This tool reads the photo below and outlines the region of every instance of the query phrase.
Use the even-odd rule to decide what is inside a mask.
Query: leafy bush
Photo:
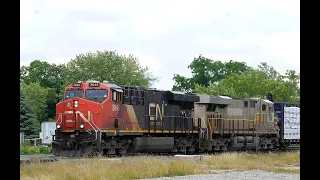
[[[42,146],[37,146],[35,147],[30,144],[30,142],[26,142],[21,145],[20,146],[20,155],[26,155],[43,154],[50,154],[51,152],[51,147],[40,145]]]

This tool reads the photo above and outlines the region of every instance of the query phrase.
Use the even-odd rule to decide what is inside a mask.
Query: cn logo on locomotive
[[[149,113],[150,121],[156,121],[156,125],[158,125],[162,126],[163,121],[162,123],[162,121],[164,116],[164,104],[161,104],[161,109],[159,104],[151,103],[149,105]],[[155,122],[150,122],[150,125],[154,125]],[[160,118],[160,122],[159,120]]]

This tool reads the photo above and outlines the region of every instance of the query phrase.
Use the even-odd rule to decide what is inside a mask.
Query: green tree
[[[20,79],[24,82],[22,83],[28,84],[38,82],[40,83],[41,87],[48,88],[52,88],[56,90],[56,93],[61,93],[61,89],[63,89],[63,81],[62,76],[63,67],[65,66],[61,65],[51,64],[47,62],[38,60],[35,60],[31,62],[29,66],[22,66],[20,69]]]
[[[280,75],[275,79],[271,79],[268,73],[259,69],[252,69],[242,74],[232,74],[226,78],[222,80],[217,84],[212,84],[208,87],[200,85],[196,85],[195,92],[208,94],[219,95],[226,95],[235,98],[246,98],[250,97],[265,98],[268,93],[272,93],[275,101],[298,102],[301,100],[299,95],[300,89],[298,84],[300,79],[299,75],[295,75],[294,71],[289,71],[284,75]]]
[[[232,73],[241,74],[248,70],[250,68],[243,62],[238,62],[230,60],[230,61],[224,63],[220,61],[215,61],[200,55],[199,57],[195,58],[192,63],[188,67],[192,73],[192,78],[187,78],[183,76],[176,74],[174,75],[173,79],[175,83],[172,90],[190,92],[194,89],[196,84],[203,85],[201,86],[207,87],[211,84],[217,84],[221,80],[232,74]]]
[[[48,120],[47,109],[48,105],[47,104],[48,90],[50,90],[49,88],[45,88],[41,87],[40,82],[35,82],[37,83],[23,84],[20,87],[21,91],[24,96],[30,107],[30,112],[35,115],[34,122],[35,127],[39,132],[41,125],[41,123]]]
[[[48,62],[37,60],[35,60],[31,62],[29,66],[22,66],[20,69],[20,81],[28,85],[31,83],[34,83],[39,82],[41,87],[46,88],[47,88],[48,92],[47,93],[47,104],[48,108],[46,114],[48,118],[53,119],[55,118],[55,106],[56,104],[60,99],[63,95],[64,87],[63,88],[64,83],[63,76],[62,72],[63,72],[64,65],[49,64]]]
[[[93,80],[101,81],[105,80],[122,85],[145,86],[150,86],[158,78],[153,77],[146,67],[141,66],[138,59],[132,55],[126,56],[117,54],[115,51],[98,51],[94,53],[90,52],[85,54],[80,54],[66,64],[64,71],[65,85],[76,82],[80,80],[82,81]]]
[[[274,80],[280,75],[273,67],[268,65],[266,62],[262,62],[259,66],[258,64],[258,69],[261,71],[265,72],[267,74],[267,78],[273,80]]]
[[[175,80],[175,83],[172,89],[172,90],[177,91],[188,92],[192,92],[193,87],[194,89],[194,83],[193,85],[192,80],[191,78],[187,78],[178,74],[174,74],[174,76],[173,80]]]
[[[35,129],[33,121],[34,115],[30,113],[30,110],[28,105],[23,94],[22,94],[20,90],[20,132],[24,132],[27,138],[31,138],[35,136],[36,134],[36,129]]]
[[[52,88],[45,88],[47,92],[46,101],[47,106],[46,111],[47,117],[47,121],[55,121],[56,113],[56,105],[63,96],[63,90],[61,94],[62,95],[57,96],[56,91],[56,89]]]
[[[295,70],[287,70],[285,74],[283,75],[279,75],[279,76],[276,81],[278,84],[273,86],[273,88],[272,88],[274,95],[275,93],[274,97],[281,96],[277,98],[279,99],[279,101],[298,102],[300,101],[300,74],[297,74]]]

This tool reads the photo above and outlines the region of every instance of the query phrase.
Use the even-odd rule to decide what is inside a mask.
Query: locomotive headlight
[[[78,100],[74,101],[74,107],[78,107],[79,106],[79,102],[77,101]]]
[[[57,128],[60,129],[61,125],[59,124],[58,123]]]
[[[80,128],[83,129],[84,127],[83,123],[82,125],[81,123]]]

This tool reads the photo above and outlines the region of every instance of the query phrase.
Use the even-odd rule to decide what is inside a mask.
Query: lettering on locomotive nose
[[[119,111],[119,105],[117,104],[113,104],[112,107],[112,111]]]

